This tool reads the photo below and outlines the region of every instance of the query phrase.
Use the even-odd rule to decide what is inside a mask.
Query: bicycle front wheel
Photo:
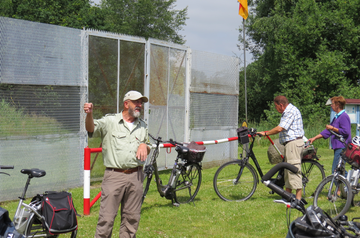
[[[194,200],[200,188],[202,178],[202,174],[200,165],[196,163],[191,163],[193,164],[186,164],[182,169],[181,173],[175,183],[174,197],[176,202],[180,204],[188,203]]]
[[[24,232],[24,234],[25,238],[41,237],[58,238],[56,237],[65,238],[65,237],[72,238],[76,238],[77,234],[77,230],[59,235],[51,235],[45,228],[42,224],[42,223],[35,214],[32,214],[29,219],[28,222],[27,226]]]
[[[321,164],[314,160],[302,160],[301,165],[302,176],[303,190],[303,197],[306,198],[310,198],[314,197],[315,191],[317,187],[320,183],[325,177],[325,174],[323,166]]]
[[[143,203],[146,196],[149,190],[151,181],[152,179],[152,175],[150,176],[146,174],[145,173],[145,177],[143,183],[143,190],[142,203]]]
[[[343,176],[338,176],[330,175],[323,180],[319,185],[316,190],[314,198],[314,206],[319,207],[328,214],[335,220],[346,213],[350,207],[352,198],[352,193],[351,188],[347,180]]]
[[[215,174],[213,181],[213,185],[216,193],[222,200],[227,201],[244,201],[250,198],[254,193],[256,189],[258,181],[257,175],[255,170],[250,164],[246,163],[242,160],[234,160],[226,163],[219,167]]]

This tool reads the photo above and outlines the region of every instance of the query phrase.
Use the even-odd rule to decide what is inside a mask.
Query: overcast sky
[[[239,35],[239,27],[243,28],[242,17],[238,15],[239,3],[235,0],[227,0],[223,1],[215,0],[176,0],[176,9],[182,9],[188,6],[188,15],[189,19],[186,22],[186,26],[184,26],[184,30],[179,33],[185,37],[186,45],[195,50],[198,50],[239,57],[243,60],[243,50],[240,51],[237,46],[239,43],[238,39]],[[251,60],[251,56],[247,53],[246,57],[247,65]]]
[[[217,0],[177,0],[175,10],[181,10],[188,6],[188,11],[186,25],[183,30],[178,33],[183,36],[186,41],[185,45],[190,47],[191,49],[215,53],[230,56],[234,56],[244,59],[243,50],[240,51],[237,46],[239,33],[238,31],[239,27],[243,28],[243,18],[238,14],[239,4],[236,0],[225,0],[221,1]],[[246,64],[250,63],[252,60],[251,54],[246,53]],[[96,3],[100,3],[100,0],[92,0]]]

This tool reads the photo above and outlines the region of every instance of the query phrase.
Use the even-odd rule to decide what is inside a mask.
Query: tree
[[[57,25],[82,29],[83,27],[87,28],[106,29],[104,26],[104,18],[102,9],[96,6],[91,5],[89,0],[0,0],[0,15],[2,16],[26,20]]]
[[[166,0],[168,1],[160,0],[103,0],[101,6],[105,11],[105,21],[109,31],[131,35],[145,37],[146,39],[151,38],[174,42],[175,43],[181,44],[185,43],[183,36],[179,35],[178,33],[185,24],[187,12],[187,8],[180,10],[173,10],[176,0]]]
[[[92,2],[88,0],[0,0],[0,16],[8,17],[44,23],[52,24],[81,29],[84,27],[142,37],[149,38],[153,38],[180,44],[186,43],[183,37],[179,32],[185,24],[187,17],[187,8],[180,10],[174,10],[176,0],[103,0],[100,5],[92,5]]]
[[[248,46],[256,60],[250,67],[250,72],[247,76],[247,82],[251,82],[252,88],[248,88],[248,93],[257,95],[261,92],[260,96],[250,99],[249,105],[266,109],[264,113],[256,115],[254,119],[258,120],[265,116],[269,119],[275,110],[271,105],[274,96],[282,94],[288,97],[290,102],[298,106],[302,113],[305,122],[311,121],[328,120],[329,110],[324,108],[324,104],[329,97],[341,95],[347,98],[358,98],[360,94],[360,88],[358,83],[360,76],[360,20],[359,16],[360,8],[360,0],[347,1],[313,0],[286,1],[258,0],[252,4],[256,6],[246,22],[248,38],[253,44]]]

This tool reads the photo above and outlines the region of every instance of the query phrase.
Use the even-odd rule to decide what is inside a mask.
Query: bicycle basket
[[[191,162],[198,163],[202,161],[205,153],[206,151],[206,147],[202,145],[198,145],[196,142],[192,141],[188,144],[184,144],[185,146],[189,148],[189,153],[187,153],[187,154],[184,159],[185,159],[189,162]]]
[[[360,166],[360,147],[352,143],[349,143],[346,148],[344,155],[344,160],[350,164],[354,165],[358,167]]]
[[[301,158],[306,160],[307,159],[311,159],[316,158],[317,148],[316,148],[312,145],[310,145],[304,148],[303,149],[301,153]]]
[[[273,164],[277,164],[284,161],[283,160],[283,159],[279,153],[272,144],[270,144],[267,151],[267,155],[270,163]],[[284,155],[284,152],[285,146],[280,144],[279,139],[275,139],[274,141],[273,139],[274,144],[279,150],[282,155]]]

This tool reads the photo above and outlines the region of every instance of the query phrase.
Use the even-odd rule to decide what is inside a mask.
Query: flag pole
[[[246,123],[248,123],[247,108],[247,89],[246,72],[246,51],[245,47],[246,49],[245,38],[245,20],[243,17],[243,31],[244,47],[244,71],[245,87],[245,109],[246,119]]]

